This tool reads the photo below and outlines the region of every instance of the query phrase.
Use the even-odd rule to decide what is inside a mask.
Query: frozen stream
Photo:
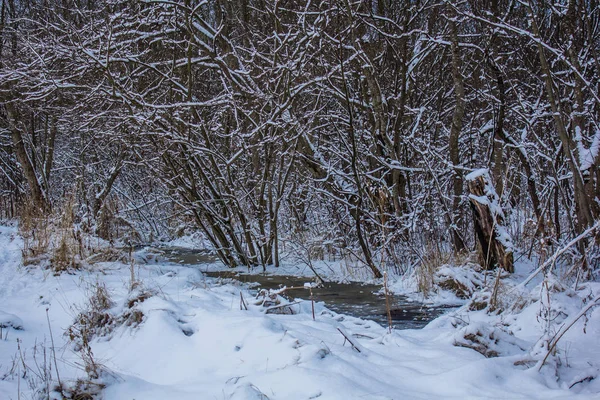
[[[327,307],[339,313],[375,321],[384,326],[388,325],[385,304],[385,297],[380,293],[383,286],[374,284],[326,282],[323,287],[312,289],[313,300],[324,302]],[[390,305],[393,324],[396,329],[407,329],[422,328],[430,321],[449,309],[449,307],[439,306],[434,307],[411,301],[403,296],[390,296]],[[269,275],[253,273],[242,273],[231,271],[203,271],[208,277],[219,278],[231,278],[245,283],[254,284],[255,289],[277,289],[281,287],[303,287],[305,283],[313,281],[311,278],[285,275]],[[215,262],[216,258],[207,252],[180,248],[161,248],[161,253],[168,261],[184,265],[198,265],[202,270],[202,264]],[[295,298],[310,299],[310,293],[309,289],[296,289],[287,291],[288,297]]]

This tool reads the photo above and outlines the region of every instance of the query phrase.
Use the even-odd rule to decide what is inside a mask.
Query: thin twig
[[[135,274],[135,269],[134,271],[135,263],[134,258],[132,254],[133,252],[133,245],[131,242],[129,248],[130,268],[130,278],[131,282],[130,286],[130,290],[133,290],[137,285],[136,286]]]
[[[520,284],[516,286],[511,291],[515,290],[520,287],[524,287],[526,285],[538,274],[543,271],[550,266],[553,266],[558,258],[570,248],[589,235],[593,232],[600,227],[600,220],[592,226],[558,250],[542,265],[537,269],[524,281]]]
[[[18,400],[21,400],[21,394],[20,385],[21,379],[20,368],[20,364],[17,363],[18,369],[18,376],[17,374],[18,380],[18,391],[17,396],[18,394]],[[19,343],[18,340],[17,343]]]
[[[61,390],[62,392],[62,384],[60,379],[56,356],[55,347],[52,331],[49,316],[49,308],[46,308],[47,319],[50,335],[51,342],[52,344],[52,350],[55,367],[57,378],[58,383]]]
[[[315,320],[315,307],[313,295],[312,290],[312,286],[310,289],[310,296],[312,311],[312,316],[314,322]]]
[[[342,335],[351,345],[357,352],[361,353],[361,351],[359,347],[355,344],[353,342],[339,327],[337,329]]]
[[[569,322],[562,325],[562,326],[551,341],[546,355],[539,366],[538,371],[541,370],[547,359],[552,352],[556,346],[558,342],[567,331],[584,315],[592,308],[595,306],[600,305],[600,296],[598,296],[584,308],[574,317]]]
[[[383,271],[384,283],[384,289],[385,297],[386,309],[388,324],[388,330],[390,334],[391,334],[393,326],[392,321],[391,312],[390,308],[389,297],[387,281],[387,271]]]
[[[242,306],[247,312],[248,309],[246,304],[244,300],[242,292],[240,290],[240,310],[242,310]]]

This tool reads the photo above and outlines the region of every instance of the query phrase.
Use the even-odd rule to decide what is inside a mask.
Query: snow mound
[[[478,291],[484,286],[484,276],[479,265],[468,263],[469,264],[458,266],[445,264],[436,269],[430,279],[433,284],[426,295],[420,292],[420,283],[423,279],[418,270],[400,277],[389,285],[389,290],[394,293],[405,296],[411,300],[437,305],[462,305]]]
[[[263,393],[254,385],[249,383],[244,383],[246,384],[241,385],[236,388],[234,392],[229,398],[229,400],[266,400],[270,399]]]
[[[388,331],[374,322],[332,312],[321,303],[305,302],[289,302],[276,291],[257,296],[246,284],[204,277],[199,269],[160,262],[136,265],[133,286],[130,265],[117,262],[96,264],[93,268],[55,276],[38,267],[20,269],[20,252],[7,254],[3,246],[20,240],[0,228],[0,257],[10,258],[10,263],[0,264],[0,303],[9,321],[16,324],[18,314],[27,329],[12,331],[7,340],[0,340],[0,399],[48,398],[48,390],[58,387],[56,368],[64,385],[63,392],[78,389],[77,382],[90,381],[89,366],[95,362],[99,368],[94,388],[104,400],[139,399],[151,400],[244,399],[294,400],[319,399],[392,399],[397,398],[420,399],[438,398],[597,399],[600,392],[599,364],[600,307],[594,308],[568,331],[558,344],[551,363],[539,372],[534,368],[547,348],[539,338],[549,338],[600,294],[600,284],[581,284],[575,289],[558,288],[549,293],[550,301],[540,302],[541,287],[527,288],[527,294],[516,290],[512,277],[496,280],[469,267],[444,266],[435,271],[435,281],[439,283],[451,279],[470,291],[501,299],[503,306],[492,312],[489,307],[474,311],[452,291],[438,288],[437,300],[447,295],[465,306],[436,320],[422,330]],[[45,382],[42,374],[36,375],[36,365],[49,372],[50,368],[43,355],[53,360],[52,349],[68,349],[57,353],[51,374]],[[28,371],[11,370],[12,361],[21,354]],[[63,330],[79,322],[78,338],[71,339]],[[24,386],[23,371],[30,378]]]
[[[527,348],[527,343],[515,337],[515,336],[499,327],[491,326],[483,322],[474,322],[458,330],[454,337],[454,345],[456,346],[469,348],[474,350],[485,356],[486,358],[497,357],[501,355],[511,355],[522,354]]]
[[[22,330],[24,325],[23,326],[23,321],[17,316],[13,314],[7,313],[0,310],[0,328],[10,328],[8,327],[18,330]]]
[[[449,291],[462,300],[471,298],[474,292],[482,288],[484,285],[482,274],[477,270],[480,266],[473,264],[469,264],[462,266],[458,266],[444,265],[437,270],[434,276],[434,281],[439,289]]]

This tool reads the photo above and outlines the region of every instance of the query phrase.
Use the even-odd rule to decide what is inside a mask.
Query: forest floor
[[[555,290],[540,302],[541,282],[524,291],[517,285],[532,267],[523,263],[515,276],[503,280],[495,314],[489,307],[478,311],[472,305],[491,302],[484,289],[459,309],[437,319],[421,330],[388,330],[371,321],[334,313],[317,302],[314,315],[309,300],[288,306],[279,296],[259,298],[244,283],[205,277],[198,268],[159,262],[135,265],[135,287],[131,290],[131,273],[129,264],[116,261],[84,265],[81,270],[57,275],[39,265],[22,266],[22,241],[15,227],[3,226],[0,232],[0,399],[75,398],[76,393],[96,394],[104,400],[226,399],[596,399],[600,397],[600,307],[593,308],[567,331],[540,370],[544,354],[543,339],[574,318],[585,303],[600,294],[600,283],[585,283],[574,289]],[[446,270],[466,286],[477,285],[477,279],[467,269]],[[409,292],[413,286],[405,281],[392,284],[395,290]],[[294,314],[272,314],[277,308]],[[60,380],[62,392],[56,387]]]

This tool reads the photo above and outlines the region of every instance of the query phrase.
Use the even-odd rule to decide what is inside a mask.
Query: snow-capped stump
[[[481,253],[482,264],[487,269],[492,269],[498,266],[509,272],[514,272],[513,257],[513,247],[512,240],[504,224],[505,218],[504,213],[500,205],[500,200],[492,183],[491,178],[487,169],[481,169],[472,172],[466,176],[470,193],[469,198],[474,215],[475,229],[477,236]]]
[[[17,316],[13,314],[7,313],[0,310],[0,328],[4,329],[8,328],[12,328],[16,330],[23,330],[23,321]]]

